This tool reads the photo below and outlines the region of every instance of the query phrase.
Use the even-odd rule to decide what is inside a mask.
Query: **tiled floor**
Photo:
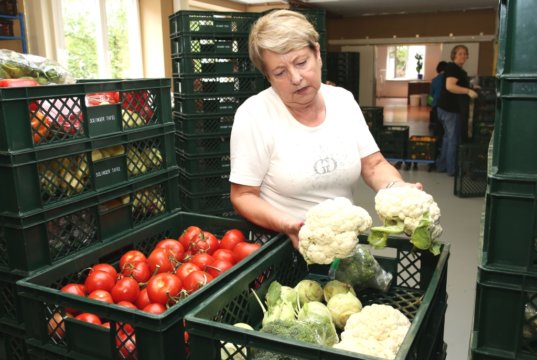
[[[468,358],[469,342],[473,319],[477,265],[480,243],[479,239],[481,214],[483,207],[484,198],[460,198],[453,195],[454,179],[442,173],[429,172],[427,166],[423,164],[416,169],[408,170],[400,170],[406,181],[423,183],[426,191],[433,195],[441,210],[441,223],[444,229],[441,241],[449,243],[451,247],[450,257],[448,265],[448,306],[446,317],[444,340],[447,344],[447,360],[464,360]],[[428,134],[428,107],[409,107],[407,112],[406,99],[384,100],[377,102],[377,106],[384,106],[385,110],[384,116],[386,125],[392,122],[410,126],[410,134],[423,135]],[[356,196],[357,202],[371,214],[375,214],[374,207],[374,193],[364,184],[360,184]]]

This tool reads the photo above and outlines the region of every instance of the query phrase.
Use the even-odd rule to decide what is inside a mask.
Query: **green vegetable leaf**
[[[410,242],[418,249],[427,250],[432,247],[433,243],[431,236],[430,226],[431,222],[426,218],[422,218],[410,238]]]
[[[266,303],[269,308],[274,306],[280,302],[281,289],[282,287],[280,283],[276,281],[273,281],[269,286],[267,293],[265,297]]]
[[[387,232],[374,230],[372,229],[368,237],[368,243],[370,244],[375,248],[380,249],[386,247],[387,243],[388,236]]]

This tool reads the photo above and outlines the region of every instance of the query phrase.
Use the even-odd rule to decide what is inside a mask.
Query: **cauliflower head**
[[[305,222],[299,233],[299,251],[302,255],[308,264],[329,264],[336,258],[342,258],[351,255],[358,242],[358,235],[367,231],[372,226],[372,219],[366,210],[358,206],[353,205],[347,198],[337,197],[337,198],[325,200],[311,208],[306,214]]]
[[[394,359],[409,329],[411,324],[407,317],[398,310],[389,305],[379,304],[373,304],[364,307],[361,311],[351,315],[346,322],[344,330],[341,334],[341,342],[333,347],[389,359]]]
[[[409,186],[403,186],[379,190],[375,197],[375,209],[381,221],[383,221],[383,226],[373,227],[368,239],[370,244],[378,248],[386,246],[387,238],[389,234],[405,234],[409,236],[412,244],[416,247],[423,250],[429,250],[436,255],[440,253],[440,245],[437,240],[441,235],[443,230],[440,224],[440,209],[431,195],[422,190]]]

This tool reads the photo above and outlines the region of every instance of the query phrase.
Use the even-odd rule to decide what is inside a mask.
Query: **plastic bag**
[[[7,49],[0,49],[0,78],[7,79],[14,78],[32,78],[42,85],[53,84],[63,84],[74,83],[75,79],[71,76],[67,70],[58,63],[52,60],[43,57],[30,54],[23,54]]]
[[[367,288],[371,288],[386,292],[390,287],[393,276],[390,272],[385,271],[374,257],[366,246],[358,245],[351,256],[339,260],[339,264],[335,272],[335,279],[351,285],[358,290]]]

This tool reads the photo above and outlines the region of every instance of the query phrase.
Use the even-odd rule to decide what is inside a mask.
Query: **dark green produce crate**
[[[512,178],[493,174],[488,177],[489,189],[486,196],[486,213],[484,231],[484,237],[481,264],[491,270],[526,273],[537,276],[537,247],[536,236],[537,214],[537,179],[523,178]]]
[[[259,92],[265,88],[264,84],[265,78],[259,74],[250,75],[228,74],[224,73],[213,76],[187,75],[173,78],[174,92],[176,95],[183,94],[200,94],[224,96],[232,96],[243,93],[251,94],[253,92]]]
[[[25,150],[57,144],[63,145],[87,139],[93,139],[127,131],[135,131],[148,126],[172,122],[170,101],[171,79],[140,79],[138,80],[101,80],[87,81],[66,85],[51,85],[31,87],[7,88],[0,89],[0,153],[10,151]],[[102,92],[119,92],[119,104],[95,106],[86,106],[87,95]],[[30,126],[33,118],[35,126]]]
[[[247,36],[253,23],[259,18],[259,13],[235,12],[220,12],[198,11],[187,11],[181,10],[169,16],[170,33],[171,35],[187,33],[200,34],[210,34],[217,33],[223,35],[231,34],[236,35],[241,34]]]
[[[209,190],[205,193],[193,194],[189,192],[184,188],[180,188],[179,195],[181,204],[184,209],[191,212],[197,212],[207,214],[218,214],[227,213],[233,211],[233,207],[231,204],[229,190],[225,192],[213,192]]]
[[[108,191],[64,206],[43,211],[27,217],[0,217],[0,270],[15,271],[24,275],[43,266],[54,264],[86,249],[111,241],[115,235],[125,233],[152,222],[168,214],[179,207],[178,182],[178,169],[175,169],[145,180]]]
[[[383,127],[384,113],[384,107],[376,107],[372,106],[370,107],[361,107],[362,112],[370,131],[375,132],[381,131]]]
[[[235,73],[255,75],[261,75],[250,60],[248,55],[240,55],[228,57],[216,56],[192,55],[185,55],[181,56],[172,57],[172,72],[174,77],[189,75],[199,75],[214,76],[220,74],[235,74]]]
[[[537,143],[534,138],[537,133],[537,121],[534,121],[537,110],[537,75],[532,78],[501,78],[499,87],[500,95],[497,102],[497,109],[494,136],[494,143],[493,166],[498,174],[513,175],[522,175],[533,176],[537,175],[537,162],[527,157],[537,154]]]
[[[457,167],[454,179],[454,195],[461,197],[480,197],[485,195],[487,183],[487,148],[488,144],[483,143],[481,144],[460,144],[458,150]]]
[[[175,128],[173,122],[140,131],[120,134],[91,141],[87,139],[73,144],[26,151],[13,152],[8,156],[0,155],[0,170],[3,174],[0,178],[0,187],[3,192],[0,208],[0,214],[7,216],[25,216],[52,207],[56,207],[67,204],[75,200],[89,197],[106,190],[133,182],[168,171],[176,166],[174,139]]]
[[[281,236],[241,220],[202,215],[184,212],[176,212],[151,225],[140,228],[98,248],[89,250],[66,261],[33,274],[17,283],[20,298],[25,309],[24,318],[27,329],[26,340],[29,345],[42,349],[55,352],[72,359],[88,359],[100,360],[104,359],[173,360],[186,358],[183,321],[184,315],[210,294],[225,286],[246,266],[257,261],[267,251],[284,240]],[[58,291],[66,283],[83,281],[84,273],[80,271],[99,262],[107,262],[116,265],[122,254],[131,249],[137,249],[147,254],[162,238],[178,238],[187,226],[198,226],[220,237],[229,229],[234,228],[242,230],[250,242],[264,244],[260,249],[208,284],[162,314],[156,315],[65,293]],[[65,307],[95,314],[111,323],[111,330],[72,319],[65,319],[65,337],[61,339],[49,335],[47,328],[48,323],[54,313],[58,312],[64,313]],[[134,329],[136,337],[136,354],[131,353],[120,355],[120,350],[115,341],[117,334],[116,324],[130,324]]]
[[[232,95],[225,96],[219,95],[210,95],[200,94],[196,95],[188,94],[176,94],[174,97],[174,111],[179,113],[182,115],[203,115],[225,115],[234,114],[240,105],[248,98],[255,93],[250,94]]]
[[[272,281],[277,280],[283,285],[294,287],[298,282],[308,276],[308,268],[301,255],[294,251],[290,242],[283,242],[269,251],[263,257],[243,268],[227,285],[203,300],[198,306],[185,317],[189,336],[191,357],[197,359],[218,359],[227,342],[232,343],[243,356],[252,349],[261,349],[302,359],[374,359],[359,354],[283,338],[255,331],[245,330],[232,325],[238,322],[248,323],[258,330],[264,314],[252,293],[254,289],[260,298],[264,299],[268,286]],[[443,341],[436,341],[435,335],[444,334],[438,329],[443,326],[447,296],[446,292],[447,264],[449,253],[449,245],[443,244],[440,256],[413,249],[408,239],[398,238],[390,238],[387,248],[377,258],[384,269],[394,274],[393,284],[388,292],[384,293],[374,290],[363,290],[357,293],[364,306],[374,303],[389,304],[403,312],[411,322],[411,326],[401,346],[396,359],[429,359],[443,347]],[[318,272],[311,275],[317,279],[328,279]],[[363,236],[361,242],[368,242]]]
[[[38,358],[33,358],[28,355],[27,347],[25,341],[25,334],[24,330],[19,329],[4,325],[0,326],[0,360],[33,360]]]
[[[477,276],[476,295],[473,326],[473,331],[471,337],[471,359],[475,360],[526,359],[537,359],[537,340],[536,315],[534,310],[537,306],[537,278],[533,275],[522,275],[510,272],[489,270],[479,267]]]
[[[472,141],[478,144],[488,145],[493,134],[494,128],[494,123],[486,122],[474,122],[473,128]]]
[[[230,135],[218,135],[202,136],[188,137],[178,133],[176,133],[176,148],[177,152],[187,155],[216,155],[229,154],[230,150]]]
[[[500,0],[499,13],[498,56],[498,60],[496,66],[496,72],[498,76],[513,74],[537,74],[537,63],[533,60],[537,54],[535,44],[535,35],[537,32],[537,23],[534,16],[537,9],[537,4],[531,0]]]
[[[382,130],[378,131],[375,139],[384,157],[390,159],[406,159],[408,152],[409,128],[408,126],[384,126]]]
[[[420,136],[414,135],[409,138],[408,147],[408,159],[413,160],[435,160],[436,158],[437,147],[436,143],[437,139],[433,136]]]
[[[13,331],[22,332],[24,331],[24,326],[23,311],[17,293],[16,282],[22,279],[24,275],[22,275],[0,270],[0,334],[2,333],[2,329],[13,329]],[[2,359],[1,354],[0,359]]]
[[[180,169],[192,175],[208,175],[219,174],[223,172],[230,172],[230,154],[216,155],[194,155],[196,156],[185,155],[181,153],[176,153],[177,163]]]
[[[174,120],[177,132],[184,136],[209,135],[230,135],[234,119],[234,114],[222,115],[184,115],[174,112]]]
[[[224,35],[216,33],[208,34],[185,34],[170,37],[171,45],[171,56],[203,55],[205,57],[210,57],[219,56],[228,57],[244,55],[248,55],[248,36],[240,35]]]
[[[212,193],[230,193],[229,171],[221,174],[209,175],[193,175],[180,171],[179,174],[179,186],[190,194],[193,195],[205,195],[209,191]]]

